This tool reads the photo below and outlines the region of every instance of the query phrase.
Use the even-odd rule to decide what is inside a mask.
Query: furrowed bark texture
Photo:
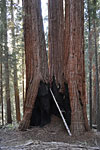
[[[63,37],[64,32],[63,9],[63,0],[49,0],[48,3],[48,13],[49,29],[49,35],[48,35],[49,37],[48,41],[49,49],[49,68],[50,76],[50,80],[52,80],[53,75],[55,76],[57,84],[60,83],[60,85],[62,85],[63,69],[63,48],[64,48],[63,44],[64,44],[63,40],[64,36]]]
[[[68,82],[69,92],[70,96],[71,110],[71,128],[72,134],[78,135],[79,134],[89,129],[87,117],[86,108],[85,86],[85,75],[84,56],[84,19],[83,4],[83,0],[77,0],[77,2],[73,0],[66,0],[66,11],[65,19],[66,27],[65,34],[66,32],[65,48],[64,69],[65,77]]]
[[[26,93],[25,106],[25,110],[24,117],[21,123],[20,124],[19,129],[23,130],[29,127],[32,111],[37,94],[39,86],[40,80],[45,81],[43,82],[48,82],[48,67],[46,50],[45,39],[44,34],[42,17],[41,8],[41,1],[39,0],[31,0],[33,1],[28,0],[26,1],[24,0],[23,4],[24,6],[24,14],[25,12],[24,21],[24,29],[25,43],[25,47],[26,65]]]

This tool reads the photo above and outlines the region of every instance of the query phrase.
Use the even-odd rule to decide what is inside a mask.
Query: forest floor
[[[54,116],[53,116],[50,124],[47,125],[42,128],[38,127],[34,127],[23,132],[18,130],[19,129],[15,126],[6,126],[1,128],[0,131],[0,150],[100,150],[100,132],[96,132],[96,130],[90,131],[83,134],[85,135],[77,136],[78,137],[72,136],[73,137],[68,136],[67,132],[62,122],[62,120]]]

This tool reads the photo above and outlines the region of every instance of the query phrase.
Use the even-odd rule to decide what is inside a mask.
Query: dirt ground
[[[78,137],[72,136],[73,137],[68,136],[67,132],[62,122],[62,120],[54,116],[53,115],[51,123],[42,128],[38,127],[34,127],[23,132],[18,130],[18,129],[16,126],[12,127],[7,127],[7,126],[0,129],[0,150],[40,150],[88,150],[99,150],[100,148],[100,132],[96,132],[96,130],[91,131],[86,133],[83,134],[85,135],[77,136]]]

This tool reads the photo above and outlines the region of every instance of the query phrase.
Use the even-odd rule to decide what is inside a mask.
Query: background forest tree
[[[20,98],[23,99],[22,94],[23,92],[24,94],[24,87],[23,87],[25,81],[24,80],[24,73],[25,69],[23,68],[24,64],[24,49],[23,34],[22,15],[22,7],[21,3],[16,3],[18,2],[12,4],[12,1],[9,0],[9,1],[1,1],[0,8],[1,6],[0,13],[0,18],[1,16],[0,24],[1,25],[0,27],[2,34],[0,34],[1,36],[1,47],[0,51],[2,55],[0,55],[1,58],[0,61],[2,60],[2,73],[1,75],[2,79],[0,80],[1,82],[2,92],[0,92],[2,96],[2,116],[3,114],[2,122],[7,123],[5,122],[10,123],[12,121],[8,122],[6,118],[7,116],[7,115],[11,114],[13,122],[17,120],[18,121],[17,116],[18,118],[18,114],[17,114],[15,114],[16,110],[18,110],[18,112],[19,114],[19,110],[17,109],[15,108],[17,103],[15,103],[16,101],[16,97],[14,91],[14,89],[17,90],[17,86],[15,89],[14,86],[18,81],[18,85],[20,89]],[[7,102],[8,101],[8,111],[10,106],[9,102],[11,102],[11,112],[7,113],[7,108],[6,110]],[[4,65],[7,64],[7,58],[8,60],[8,67],[9,71],[5,70],[8,68]],[[14,69],[18,75],[17,77],[16,75],[16,80],[13,78],[15,78],[15,74]],[[22,110],[23,101],[20,101],[20,104]],[[6,36],[6,45],[8,46],[3,45],[5,44],[4,35]],[[7,11],[5,11],[3,4],[4,2]],[[3,16],[5,13],[5,21]],[[4,27],[5,23],[7,27],[6,28]],[[8,51],[5,50],[6,46]],[[16,64],[17,68],[13,65]],[[8,81],[9,85],[8,87],[7,83]],[[14,43],[16,43],[15,47],[14,44]],[[14,10],[14,14],[12,14],[13,12]],[[3,32],[7,32],[6,34]],[[22,73],[23,71],[23,75],[22,77]],[[7,89],[9,86],[9,90]],[[7,100],[8,98],[10,101]],[[7,76],[8,73],[8,78]],[[13,11],[12,9],[13,7]],[[14,32],[14,36],[13,34]],[[6,55],[5,53],[6,51]],[[16,63],[17,61],[17,65]],[[23,80],[24,82],[22,82]],[[9,98],[10,96],[10,100]],[[9,56],[6,56],[7,55]]]
[[[69,55],[73,55],[73,57],[78,59],[78,61],[82,63],[78,72],[83,68],[82,77],[81,81],[83,81],[80,86],[79,76],[76,77],[79,84],[78,87],[83,87],[83,95],[81,99],[85,96],[84,89],[86,86],[86,99],[87,105],[82,101],[84,115],[86,126],[85,124],[85,129],[88,129],[85,107],[87,106],[87,110],[89,123],[92,129],[93,124],[97,124],[98,131],[100,131],[100,116],[99,118],[100,111],[99,88],[99,84],[100,76],[99,78],[100,66],[100,51],[99,53],[100,45],[100,33],[99,35],[100,27],[100,4],[99,0],[84,0],[84,5],[82,0],[78,4],[72,0],[54,0],[56,1],[50,0],[48,2],[48,16],[45,16],[44,21],[44,25],[48,29],[45,31],[46,46],[44,40],[43,26],[41,16],[38,20],[34,25],[34,27],[39,26],[39,31],[37,32],[35,38],[39,40],[39,47],[35,49],[42,49],[40,58],[34,55],[34,57],[41,60],[37,60],[41,62],[42,62],[39,68],[43,80],[48,80],[48,73],[50,73],[50,83],[52,80],[53,75],[55,75],[57,83],[61,83],[61,92],[65,91],[64,90],[64,81],[68,82],[70,94],[71,97],[75,96],[71,94],[72,84],[72,79],[68,80],[70,78],[69,74],[72,70],[71,65],[75,65],[75,61],[71,62],[68,58]],[[25,54],[24,49],[23,26],[23,17],[25,12],[22,14],[22,4],[21,0],[17,1],[9,0],[0,0],[0,117],[2,125],[7,123],[18,122],[22,119],[25,108],[29,101],[26,100],[25,95],[27,94],[25,90],[25,84],[27,89],[30,83],[35,76],[31,68],[28,67],[28,64],[32,63],[27,56],[26,63],[26,79],[25,76]],[[83,30],[84,32],[84,38],[85,44],[84,53],[83,55],[83,47],[81,47],[82,50],[79,57],[79,53],[74,57],[74,51],[68,51],[68,49],[73,49],[74,45],[77,48],[81,41],[77,41],[83,37]],[[76,117],[73,121],[72,131],[74,132],[76,128],[80,127],[79,131],[81,129],[80,122]],[[35,19],[38,12],[42,15],[40,11],[40,1],[33,0],[33,3],[39,8],[37,13],[35,9],[33,9],[35,16],[31,16]],[[26,30],[30,30],[30,24],[32,23],[26,25],[24,19],[24,29],[26,28],[25,32],[29,32]],[[24,8],[27,9],[27,6],[31,7],[31,3],[24,2]],[[79,104],[80,110],[82,110],[80,102],[76,101],[74,105]],[[46,52],[46,47],[47,45],[47,52],[49,59],[47,63]],[[78,89],[79,99],[80,100],[81,89]],[[77,13],[82,16],[75,16],[75,12],[81,11]],[[71,107],[73,107],[74,102],[72,99],[71,103]],[[77,127],[74,126],[74,123],[77,119]],[[82,31],[77,29],[81,25],[82,27]],[[30,38],[28,37],[25,43],[28,43]],[[30,45],[25,44],[25,49]],[[37,61],[33,63],[37,67]],[[84,65],[84,55],[85,54],[85,67]],[[32,19],[28,17],[29,23]],[[73,34],[70,33],[73,28]],[[27,35],[31,37],[32,33]],[[83,12],[83,4],[84,6],[84,15]],[[41,38],[43,39],[43,43],[41,42]],[[33,52],[38,54],[41,52]],[[86,80],[86,84],[85,86],[84,80]],[[70,18],[73,24],[70,23]],[[81,33],[78,36],[77,32]],[[84,66],[86,71],[84,73]],[[45,64],[43,62],[45,58]],[[48,69],[48,64],[49,66],[49,72]],[[40,33],[38,33],[40,31],[43,31]],[[48,32],[48,37],[46,36]],[[36,83],[37,85],[40,83]],[[82,18],[82,20],[79,19]],[[34,65],[33,69],[34,71]],[[77,118],[77,112],[76,115]]]

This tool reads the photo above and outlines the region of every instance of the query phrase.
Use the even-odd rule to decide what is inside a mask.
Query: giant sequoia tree
[[[72,133],[77,134],[86,130],[88,130],[88,125],[86,112],[85,89],[85,85],[84,50],[84,27],[83,29],[84,23],[83,0],[73,1],[75,0],[66,0],[65,19],[65,38],[64,33],[63,0],[49,0],[48,8],[49,12],[48,16],[49,20],[49,61],[50,79],[55,76],[57,83],[62,84],[64,81],[68,83],[70,98],[71,110],[72,111],[71,118],[71,125]],[[20,124],[19,128],[23,130],[29,127],[31,118],[32,112],[37,95],[39,87],[40,81],[49,82],[48,65],[47,61],[45,41],[43,27],[41,9],[41,4],[40,0],[24,1],[23,3],[24,5],[24,25],[25,45],[26,67],[26,91],[25,108],[25,112],[23,120]],[[65,91],[69,92],[68,91],[67,85]],[[67,99],[69,99],[69,96],[67,94]],[[66,79],[63,81],[63,77]],[[65,46],[65,52],[64,49],[64,44]],[[66,92],[65,95],[66,97]]]
[[[65,52],[64,67],[65,77],[68,82],[69,92],[70,96],[71,110],[71,129],[74,135],[84,131],[89,129],[88,127],[88,123],[86,111],[86,106],[85,87],[85,70],[84,61],[84,17],[83,0],[73,1],[75,0],[66,0],[65,3],[66,3],[65,16],[66,30],[65,48]]]
[[[23,4],[24,8],[24,14],[25,12],[24,21],[24,28],[25,44],[25,48],[26,66],[26,93],[25,106],[25,110],[24,117],[19,127],[21,129],[25,129],[29,127],[30,123],[30,119],[32,114],[32,110],[35,102],[39,86],[41,80],[44,82],[48,82],[48,67],[46,51],[45,39],[44,34],[42,17],[41,8],[41,4],[40,0],[35,0],[29,1],[31,0],[26,1],[24,0]]]

